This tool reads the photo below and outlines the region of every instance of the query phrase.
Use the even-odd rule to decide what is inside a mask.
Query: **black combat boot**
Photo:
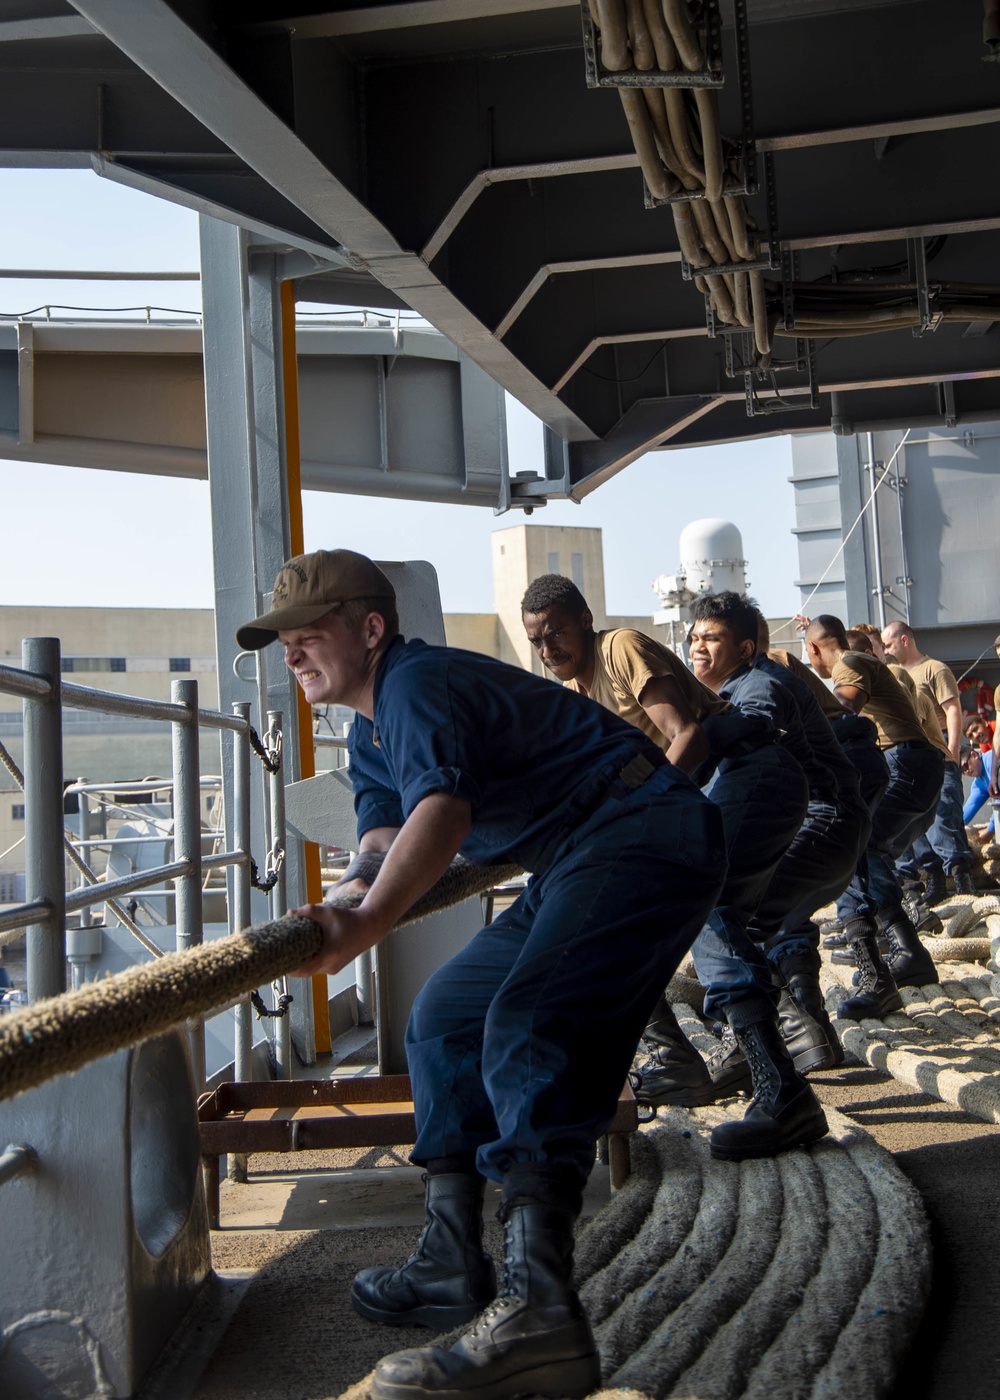
[[[803,950],[786,955],[779,961],[778,972],[782,987],[778,1008],[780,1032],[796,1069],[801,1074],[836,1067],[844,1062],[844,1052],[828,1015],[819,983],[819,955]]]
[[[825,1115],[811,1087],[796,1071],[782,1041],[776,1019],[759,1020],[733,1031],[752,1072],[754,1097],[742,1120],[720,1124],[711,1132],[710,1155],[726,1160],[741,1160],[768,1156],[816,1141],[829,1131]]]
[[[869,1018],[881,1019],[892,1011],[900,1010],[903,1005],[897,986],[878,949],[876,938],[868,919],[850,920],[849,930],[857,933],[850,942],[858,969],[856,994],[842,1001],[838,1009],[838,1018],[858,1020]]]
[[[912,923],[904,914],[896,918],[884,929],[891,948],[886,963],[897,986],[921,986],[939,983],[939,975],[932,956],[923,945]]]
[[[923,901],[927,906],[931,907],[944,901],[947,896],[947,888],[946,879],[943,867],[935,866],[926,870],[924,878],[924,894]]]
[[[504,1280],[498,1297],[448,1350],[434,1346],[398,1352],[379,1361],[370,1390],[372,1400],[421,1400],[425,1397],[439,1397],[443,1400],[510,1400],[519,1396],[582,1397],[601,1388],[600,1364],[592,1333],[579,1299],[571,1287],[574,1210],[516,1196],[501,1207],[505,1238]]]
[[[833,950],[830,959],[832,963],[840,965],[856,965],[856,961],[849,941],[842,948]],[[889,958],[891,951],[889,941],[884,931],[880,928],[875,936],[879,953],[884,960]]]
[[[709,1056],[707,1062],[708,1071],[716,1090],[715,1098],[724,1098],[743,1092],[751,1092],[753,1088],[751,1068],[747,1061],[740,1043],[730,1026],[723,1023],[719,1045]]]
[[[925,903],[922,886],[917,890],[904,888],[902,899],[903,909],[917,930],[932,935],[940,934],[943,930],[943,925],[939,916]]]
[[[963,864],[953,868],[951,872],[956,894],[963,895],[975,895],[977,891],[972,875],[970,866]]]
[[[494,1264],[482,1245],[482,1216],[485,1182],[478,1174],[452,1172],[426,1176],[426,1222],[413,1253],[398,1269],[386,1266],[363,1269],[356,1276],[351,1293],[352,1305],[363,1317],[388,1325],[427,1326],[441,1332],[468,1322],[489,1303],[497,1291]]]
[[[639,1104],[650,1106],[677,1104],[689,1107],[710,1103],[719,1095],[704,1060],[684,1034],[669,1003],[662,997],[654,1010],[653,1017],[644,1031],[641,1044],[646,1055],[629,1078]]]

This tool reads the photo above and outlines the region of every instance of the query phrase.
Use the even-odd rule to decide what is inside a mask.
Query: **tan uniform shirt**
[[[947,718],[941,702],[953,699],[959,699],[959,691],[955,676],[947,665],[928,656],[922,661],[906,669],[918,690],[927,695],[931,702],[940,728],[945,731],[947,725]]]
[[[848,712],[817,674],[812,667],[788,651],[771,649],[767,654],[769,658],[781,665],[806,682],[815,695],[826,717],[833,723]]]
[[[849,686],[862,691],[868,697],[863,707],[863,713],[874,721],[878,730],[879,746],[884,749],[892,747],[897,743],[920,741],[926,737],[920,724],[915,704],[904,686],[891,673],[888,667],[865,653],[848,651],[843,654],[832,670],[832,679],[836,687]]]
[[[922,689],[918,689],[909,670],[895,663],[887,663],[890,670],[914,701],[920,723],[926,738],[950,762],[951,756],[936,715],[935,708],[928,694]]]
[[[595,664],[593,680],[588,693],[597,702],[641,730],[665,752],[671,743],[655,725],[638,701],[649,680],[668,676],[676,682],[699,723],[709,714],[728,712],[731,707],[697,679],[678,656],[660,643],[635,630],[622,628],[598,632],[595,636]],[[579,681],[567,681],[566,687],[582,693]]]

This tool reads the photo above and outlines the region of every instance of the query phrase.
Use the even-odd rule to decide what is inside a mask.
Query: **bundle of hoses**
[[[920,327],[922,323],[919,289],[915,282],[854,283],[845,281],[794,282],[791,287],[793,316],[787,328],[778,325],[775,333],[805,338],[818,337],[829,338]],[[933,282],[927,288],[927,312],[931,329],[948,322],[963,324],[990,323],[1000,319],[1000,284]],[[781,289],[777,284],[765,283],[765,288],[778,296]]]
[[[756,260],[759,250],[754,228],[741,196],[724,194],[727,176],[739,177],[736,146],[720,134],[716,91],[705,87],[645,86],[618,89],[648,191],[658,200],[686,194],[671,205],[680,251],[693,270]],[[599,33],[599,58],[604,69],[613,72],[705,73],[708,64],[692,18],[702,7],[683,0],[589,0],[591,16]],[[709,298],[715,317],[725,325],[753,328],[756,351],[766,360],[771,351],[763,277],[759,270],[695,276],[695,286]]]
[[[0,1028],[0,1100],[10,1098],[61,1074],[74,1072],[93,1060],[159,1034],[211,1011],[301,965],[320,949],[321,927],[306,917],[285,917],[160,959],[50,999],[43,1000],[5,1018]],[[479,867],[457,860],[399,922],[397,928],[494,888],[521,873],[517,866]],[[335,897],[328,902],[335,907],[354,908],[361,902],[361,895]]]

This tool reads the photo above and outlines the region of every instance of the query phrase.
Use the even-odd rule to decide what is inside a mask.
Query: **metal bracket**
[[[666,72],[658,69],[640,70],[633,68],[620,72],[612,72],[602,67],[598,55],[598,32],[591,15],[588,0],[581,0],[581,16],[587,87],[592,88],[650,87],[709,88],[722,88],[725,82],[722,61],[720,0],[705,0],[704,19],[695,27],[707,58],[707,68],[697,73],[681,70]],[[737,7],[745,4],[745,0],[736,0]]]
[[[773,363],[766,370],[753,364],[754,348],[752,332],[742,329],[722,332],[725,343],[725,370],[729,378],[743,377],[747,416],[754,417],[782,412],[819,409],[819,396],[815,351],[813,339],[796,339],[796,359],[782,363]],[[777,375],[788,373],[806,374],[807,383],[804,389],[780,395],[775,385],[772,397],[762,398],[754,391],[754,380],[762,384]],[[741,341],[740,363],[737,362],[733,343],[739,335]]]
[[[740,177],[727,176],[723,189],[723,196],[752,196],[758,194],[757,155],[754,134],[750,70],[749,35],[745,0],[733,0],[733,10],[737,63],[737,79],[741,126],[738,142]],[[725,75],[722,71],[721,28],[718,16],[719,0],[706,0],[710,66],[717,61],[719,70],[719,81],[708,83],[696,81],[701,75],[691,74],[658,75],[649,73],[632,74],[613,75],[613,81],[600,81],[597,86],[668,86],[692,88],[698,86],[723,87]],[[704,198],[704,192],[680,191],[661,200],[653,196],[643,180],[644,204],[647,209]],[[585,34],[589,16],[588,0],[581,0]],[[663,81],[664,77],[675,79],[669,83]]]
[[[681,271],[683,280],[690,281],[697,276],[722,275],[738,272],[763,271],[776,271],[778,266],[771,251],[775,244],[768,242],[768,252],[766,256],[762,254],[756,258],[748,261],[737,261],[724,264],[705,267],[693,268],[682,256],[681,261]]]
[[[927,275],[926,246],[923,236],[907,240],[907,258],[909,269],[909,279],[916,283],[917,305],[920,321],[919,326],[912,328],[912,335],[916,338],[920,338],[932,323]]]

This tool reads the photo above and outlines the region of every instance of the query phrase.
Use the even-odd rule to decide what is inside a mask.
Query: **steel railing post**
[[[250,706],[248,702],[233,702],[233,713],[244,723],[233,735],[233,818],[234,848],[243,857],[233,868],[233,894],[231,925],[234,933],[250,927],[251,880],[250,867],[251,821],[250,764],[251,750],[249,734]],[[234,1076],[237,1082],[249,1082],[253,1078],[252,1055],[253,1033],[252,1009],[248,998],[244,998],[236,1008],[236,1024]],[[246,1181],[246,1155],[232,1153],[229,1164],[231,1180]]]
[[[90,836],[90,807],[88,795],[82,791],[77,794],[78,804],[78,825],[80,848],[81,852],[87,850]],[[89,927],[93,922],[93,911],[90,905],[80,911],[80,924],[81,928]],[[78,885],[82,888],[87,882],[86,876],[81,871]],[[78,777],[77,784],[86,783],[86,778]]]
[[[65,888],[62,747],[62,718],[60,688],[60,642],[54,638],[26,638],[22,643],[22,665],[26,671],[45,676],[53,687],[46,698],[25,698],[23,704],[26,902],[43,901],[51,911],[46,921],[26,926],[28,1000],[32,1002],[62,993],[66,986]]]
[[[273,919],[281,918],[287,913],[287,888],[285,863],[286,837],[283,742],[283,712],[279,710],[268,710],[268,747],[276,758],[276,771],[268,772],[268,794],[271,866],[276,876],[270,895],[270,912]],[[286,1006],[285,1014],[276,1020],[274,1042],[277,1076],[283,1079],[291,1078],[291,1058],[290,1009]],[[287,992],[287,980],[283,978],[280,985],[283,992]]]
[[[203,940],[202,863],[199,726],[198,713],[198,683],[194,680],[174,680],[171,686],[171,701],[185,707],[191,716],[188,723],[176,719],[172,724],[173,830],[174,860],[188,862],[188,872],[174,879],[175,912],[175,945],[178,951],[200,945]],[[196,1082],[200,1092],[205,1086],[205,1046],[203,1021],[195,1020],[189,1024],[188,1031]]]
[[[175,878],[175,931],[176,949],[181,950],[200,945],[203,940],[199,730],[198,721],[198,683],[193,680],[175,680],[171,686],[171,700],[186,707],[192,717],[189,723],[174,721],[172,725],[174,860],[189,862],[190,872]]]

